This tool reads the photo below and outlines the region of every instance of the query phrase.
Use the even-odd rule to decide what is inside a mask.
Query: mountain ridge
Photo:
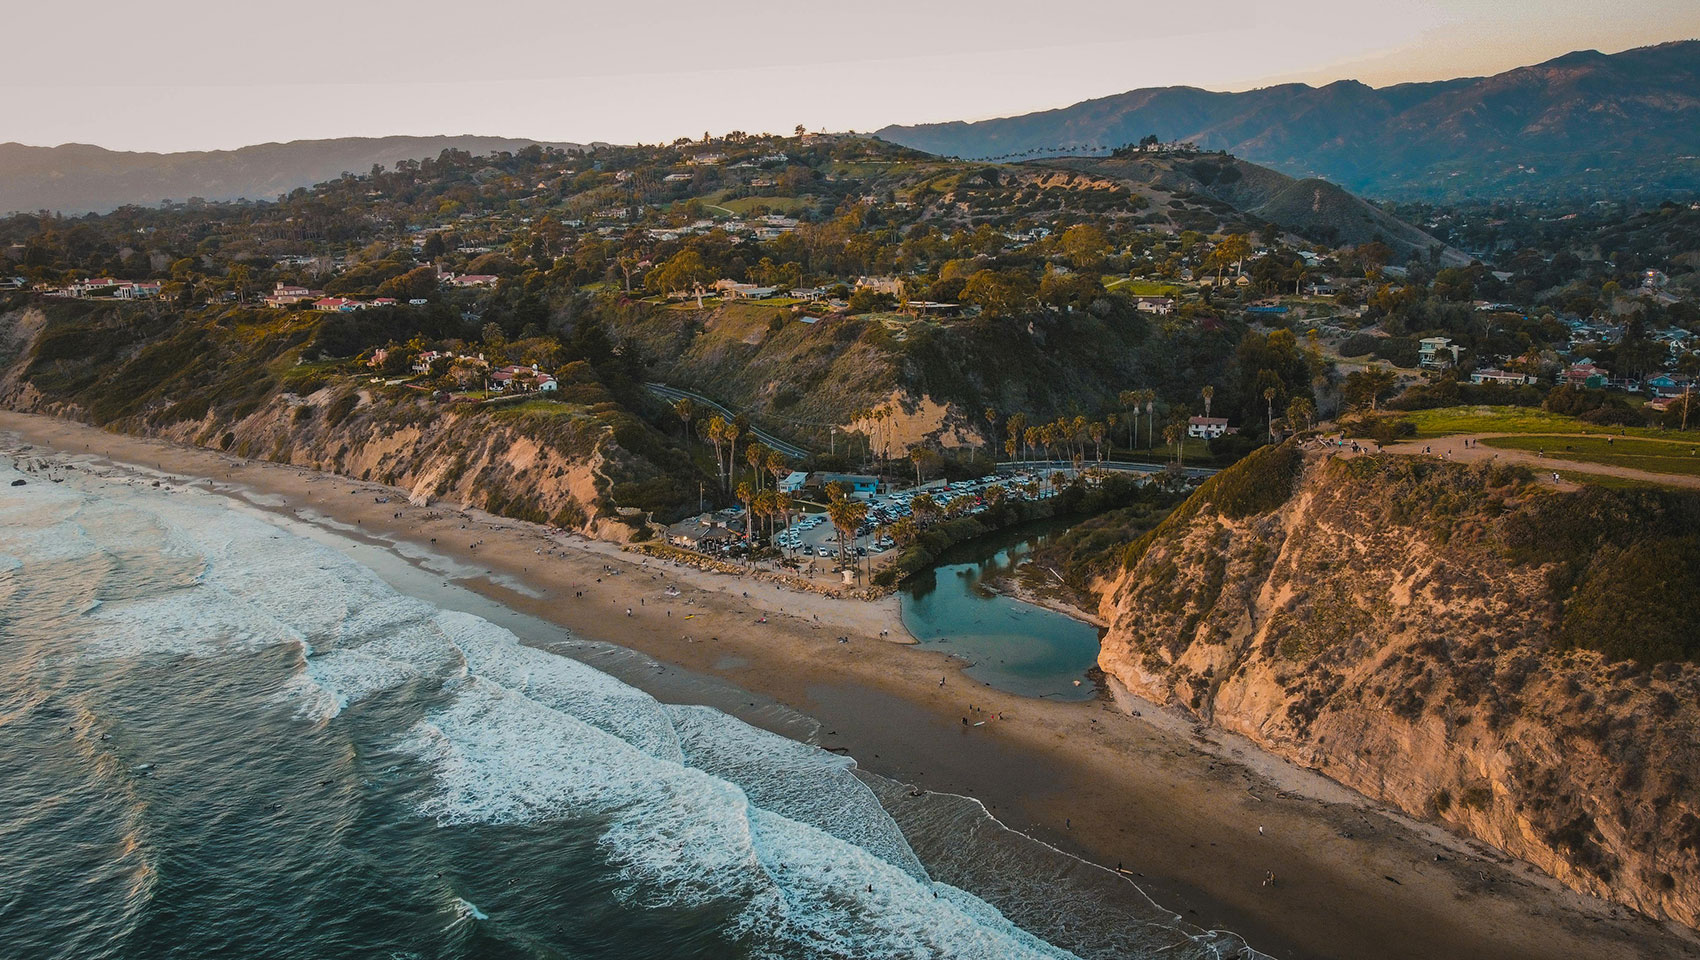
[[[444,149],[462,150],[477,155],[522,149],[533,144],[563,149],[580,148],[579,144],[477,135],[354,137],[266,142],[233,149],[164,153],[116,150],[75,142],[46,147],[9,142],[0,143],[0,212],[46,209],[68,214],[104,213],[125,205],[151,205],[196,197],[212,201],[265,200],[351,172],[364,173],[375,164],[391,166],[398,162],[437,156]]]
[[[1045,111],[979,121],[887,126],[875,134],[904,146],[967,159],[996,159],[1091,149],[1101,153],[1153,133],[1164,141],[1193,141],[1202,149],[1223,150],[1298,177],[1318,177],[1370,196],[1413,199],[1499,198],[1554,193],[1590,194],[1613,190],[1700,190],[1700,48],[1700,41],[1685,40],[1609,54],[1584,50],[1494,75],[1371,87],[1356,80],[1341,80],[1317,87],[1295,82],[1229,94],[1189,86],[1141,88]]]

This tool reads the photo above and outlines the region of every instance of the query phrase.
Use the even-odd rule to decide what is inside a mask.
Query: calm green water
[[[973,664],[965,672],[974,679],[1023,696],[1086,701],[1097,694],[1086,673],[1096,662],[1099,650],[1099,629],[1050,610],[1002,596],[989,590],[985,583],[1013,570],[1048,538],[1066,529],[1061,523],[1029,525],[961,545],[947,552],[933,569],[914,576],[902,590],[902,613],[905,625],[924,647],[950,652]]]

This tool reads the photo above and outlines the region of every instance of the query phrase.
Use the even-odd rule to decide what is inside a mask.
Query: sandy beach
[[[845,749],[869,770],[929,789],[975,796],[1006,824],[1074,854],[1123,871],[1162,904],[1202,927],[1230,929],[1264,952],[1283,958],[1700,958],[1700,938],[1568,892],[1530,868],[1425,825],[1380,811],[1334,783],[1116,691],[1084,704],[1019,698],[966,679],[959,659],[907,645],[897,597],[870,603],[805,594],[751,578],[702,572],[573,536],[444,504],[410,506],[404,493],[380,485],[103,431],[39,416],[0,412],[0,430],[33,447],[23,457],[98,456],[383,544],[410,558],[437,556],[459,583],[518,611],[775,699],[822,722],[822,746]]]

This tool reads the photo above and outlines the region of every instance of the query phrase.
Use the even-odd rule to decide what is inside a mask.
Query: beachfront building
[[[734,539],[734,534],[725,526],[715,522],[710,515],[703,515],[685,520],[668,527],[666,534],[668,543],[691,550],[706,551],[720,547]]]
[[[806,484],[809,476],[807,472],[793,471],[779,481],[777,487],[779,491],[788,494],[795,494],[801,491]]]
[[[810,477],[809,484],[823,489],[833,483],[840,484],[849,496],[859,498],[875,495],[878,489],[878,478],[873,476],[826,472],[817,472]]]

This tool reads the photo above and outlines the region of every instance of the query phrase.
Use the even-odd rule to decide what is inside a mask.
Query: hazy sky
[[[1144,86],[1185,84],[1232,91],[1296,79],[1316,83],[1350,77],[1374,84],[1490,73],[1587,47],[1607,51],[1700,35],[1700,3],[1695,0],[1218,0],[1202,3],[1096,0],[839,0],[606,0],[592,5],[574,0],[306,0],[264,4],[248,0],[8,1],[6,60],[0,79],[0,139],[47,145],[74,141],[132,150],[210,149],[289,139],[388,134],[483,134],[570,141],[648,142],[726,130],[875,129],[888,123],[981,118],[1048,108]]]

